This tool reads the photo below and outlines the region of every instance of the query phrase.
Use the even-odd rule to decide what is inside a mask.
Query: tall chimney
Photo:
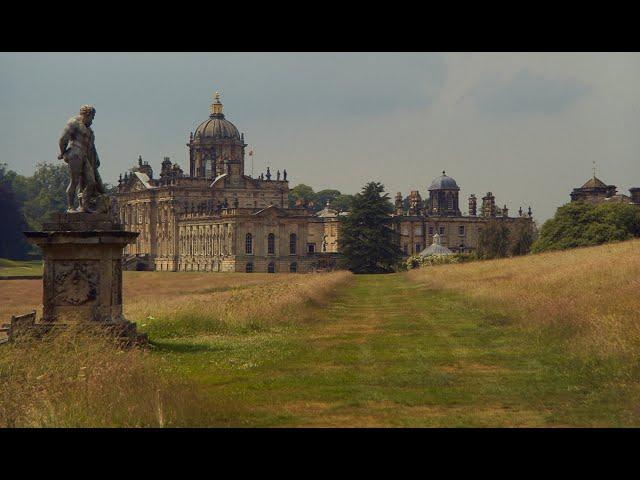
[[[473,193],[469,198],[469,215],[472,216],[476,216],[477,214],[477,201],[476,197]]]

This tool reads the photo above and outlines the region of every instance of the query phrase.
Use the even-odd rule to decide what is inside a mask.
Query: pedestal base
[[[44,224],[44,231],[25,232],[28,241],[42,248],[44,263],[43,288],[43,317],[41,322],[32,321],[30,327],[34,332],[69,325],[98,326],[137,338],[135,323],[126,320],[122,313],[122,251],[127,244],[134,241],[139,233],[124,231],[121,225],[105,214],[78,213],[54,214],[50,222]]]
[[[72,328],[79,328],[84,332],[112,335],[116,339],[120,341],[123,346],[145,346],[148,342],[148,338],[147,334],[137,332],[136,324],[127,320],[116,322],[86,323],[78,324],[71,324],[48,322],[36,322],[36,311],[31,313],[18,316],[12,316],[10,323],[1,326],[0,330],[6,334],[5,341],[12,342],[26,338],[31,339],[36,338],[41,339],[48,335],[66,331]]]

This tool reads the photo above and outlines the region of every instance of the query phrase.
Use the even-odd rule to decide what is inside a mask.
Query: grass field
[[[105,347],[87,349],[98,354],[78,354],[86,348],[58,347],[55,353],[15,346],[0,353],[0,382],[11,387],[1,391],[0,405],[15,405],[5,413],[0,408],[0,425],[281,426],[640,426],[639,316],[640,240],[611,245],[510,259],[433,267],[401,274],[354,276],[344,273],[314,275],[125,273],[126,315],[150,334],[154,346],[145,352],[118,353]],[[45,364],[55,362],[59,379],[75,379],[53,400],[47,396],[26,410],[19,398],[39,398],[36,378],[46,373]],[[0,315],[6,315],[7,284],[15,283],[13,294],[34,305],[40,301],[39,280],[0,283]],[[107,411],[91,406],[105,396],[115,406]],[[112,386],[108,379],[115,365],[122,372]],[[25,303],[18,313],[31,308]]]
[[[7,276],[27,276],[42,275],[43,271],[43,266],[41,260],[24,261],[4,259],[0,257],[0,277]]]

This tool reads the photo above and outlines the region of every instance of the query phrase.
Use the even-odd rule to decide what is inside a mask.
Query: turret
[[[428,203],[430,215],[461,216],[458,199],[460,189],[454,179],[446,175],[444,170],[441,176],[434,179],[429,187],[429,199]]]

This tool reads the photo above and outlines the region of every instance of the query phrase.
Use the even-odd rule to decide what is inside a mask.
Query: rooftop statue
[[[60,153],[57,158],[63,160],[68,164],[70,173],[70,182],[66,191],[67,195],[67,213],[89,212],[94,213],[108,213],[110,204],[105,193],[105,189],[98,171],[100,164],[94,141],[95,139],[93,131],[90,127],[95,116],[96,109],[90,105],[83,105],[80,109],[79,114],[69,119],[59,140]],[[75,208],[76,190],[79,207]]]

